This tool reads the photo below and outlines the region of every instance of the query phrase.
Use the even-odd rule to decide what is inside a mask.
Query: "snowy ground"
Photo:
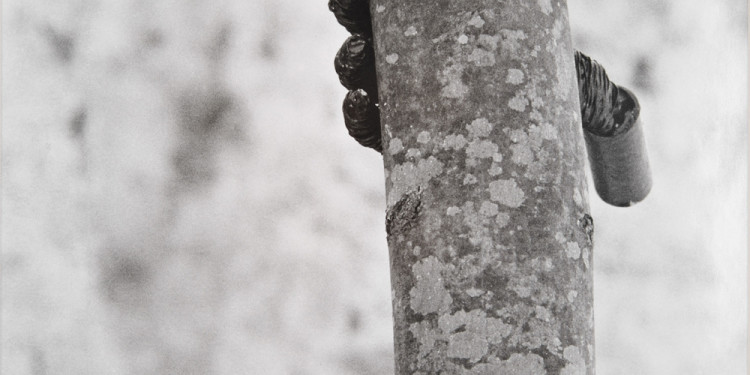
[[[381,157],[347,138],[339,109],[343,93],[332,67],[333,56],[346,35],[321,0],[190,1],[3,0],[2,257],[2,374],[391,374],[392,342],[387,251],[384,229],[384,183]],[[569,0],[574,45],[607,66],[610,78],[633,89],[639,95],[655,180],[650,198],[632,209],[608,207],[590,194],[596,226],[595,281],[597,365],[599,374],[744,374],[746,370],[747,262],[747,8],[740,0]]]

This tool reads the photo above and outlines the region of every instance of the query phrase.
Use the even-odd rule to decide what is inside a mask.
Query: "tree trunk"
[[[584,152],[574,63],[565,1],[525,1],[469,0],[460,2],[416,0],[409,1],[373,0],[371,4],[381,107],[387,199],[386,227],[390,252],[397,374],[594,374],[591,227],[584,170]]]

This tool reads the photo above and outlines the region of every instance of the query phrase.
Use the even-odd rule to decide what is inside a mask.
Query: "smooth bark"
[[[574,63],[565,1],[521,1],[473,0],[457,2],[373,0],[371,4],[383,133],[387,199],[387,229],[390,252],[397,374],[594,374],[592,275],[592,229],[584,170],[584,152]]]

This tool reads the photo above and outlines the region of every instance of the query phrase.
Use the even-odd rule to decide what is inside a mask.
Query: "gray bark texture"
[[[594,374],[594,358],[591,223],[584,170],[584,152],[574,62],[565,1],[535,0],[400,1],[371,0],[383,136],[387,200],[386,226],[390,253],[397,374]]]

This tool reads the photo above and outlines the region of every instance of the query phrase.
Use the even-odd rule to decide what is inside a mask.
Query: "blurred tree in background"
[[[393,368],[390,287],[384,225],[384,186],[381,157],[348,139],[339,111],[342,94],[331,61],[346,32],[336,24],[323,1],[183,1],[11,0],[3,2],[2,228],[2,373],[12,374],[390,374]],[[744,374],[746,341],[747,36],[746,3],[736,0],[714,2],[651,0],[619,1],[571,0],[569,6],[575,47],[597,57],[614,80],[634,89],[640,100],[656,184],[648,200],[627,210],[609,208],[592,197],[592,211],[597,223],[595,262],[597,365],[600,374]]]

